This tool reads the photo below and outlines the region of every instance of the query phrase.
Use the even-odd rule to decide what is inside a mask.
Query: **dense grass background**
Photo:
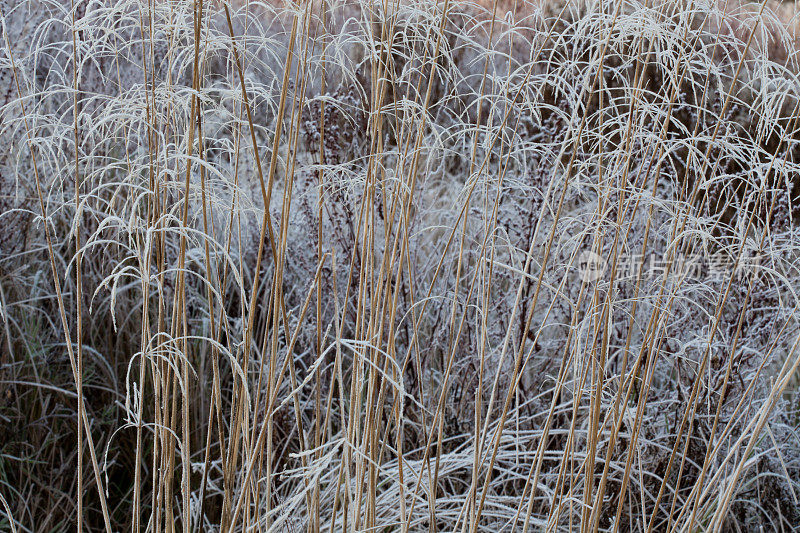
[[[0,0],[3,39],[0,56],[0,474],[0,530],[17,531],[644,531],[794,531],[800,522],[800,419],[798,329],[800,234],[800,82],[794,5],[713,0],[509,1],[412,0],[283,2],[196,0]]]

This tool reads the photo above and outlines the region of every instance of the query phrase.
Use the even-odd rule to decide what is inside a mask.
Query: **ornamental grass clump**
[[[1,0],[0,109],[0,448],[0,529],[14,531],[572,531],[793,531],[800,522],[799,316],[800,200],[800,89],[796,16],[784,5],[729,0],[499,1],[416,0],[287,2],[259,0]]]

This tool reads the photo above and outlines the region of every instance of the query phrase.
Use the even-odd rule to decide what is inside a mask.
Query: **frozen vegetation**
[[[706,0],[438,1],[0,0],[0,531],[442,531],[603,531],[670,532],[800,530],[800,264],[800,50],[793,4]]]

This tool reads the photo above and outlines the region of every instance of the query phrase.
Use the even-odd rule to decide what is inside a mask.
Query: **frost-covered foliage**
[[[702,0],[459,2],[447,0],[273,2],[192,0],[0,0],[3,39],[0,57],[0,331],[0,527],[23,532],[66,529],[156,531],[514,531],[563,530],[610,531],[790,531],[800,522],[800,422],[797,369],[800,212],[800,92],[795,19],[779,6]]]

